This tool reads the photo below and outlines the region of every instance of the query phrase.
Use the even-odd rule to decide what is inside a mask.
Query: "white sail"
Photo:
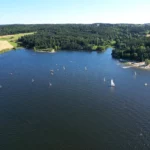
[[[87,70],[87,67],[85,67],[85,70]]]
[[[50,70],[50,72],[54,72],[54,70]]]
[[[143,85],[147,86],[149,84],[146,83]]]
[[[106,80],[104,76],[104,78],[104,83]]]
[[[136,70],[135,72],[135,77],[136,75]]]
[[[115,85],[114,81],[111,79],[111,86],[114,87]]]
[[[52,83],[49,82],[49,86],[52,86]]]

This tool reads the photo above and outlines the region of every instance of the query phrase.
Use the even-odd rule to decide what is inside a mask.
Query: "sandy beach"
[[[47,50],[35,50],[36,52],[45,53],[55,53],[56,52],[53,48],[51,51]]]
[[[145,62],[141,62],[129,61],[125,61],[127,62],[122,62],[127,66],[129,66],[138,68],[150,70],[150,65],[146,65]]]

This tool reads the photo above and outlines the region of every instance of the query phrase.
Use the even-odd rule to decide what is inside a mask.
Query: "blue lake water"
[[[0,85],[2,86],[0,89],[0,150],[51,150],[125,150],[146,150],[150,149],[150,71],[133,68],[124,69],[122,65],[116,60],[111,57],[111,48],[102,53],[92,52],[62,51],[55,53],[37,53],[33,51],[24,49],[21,49],[8,52],[0,55]],[[110,87],[110,80],[113,79],[116,85],[115,88]],[[148,87],[144,87],[144,83],[148,83]],[[50,70],[54,70],[53,76],[50,71]],[[135,70],[137,73],[136,77],[134,74]],[[104,77],[106,78],[106,82],[103,81]],[[86,66],[88,70],[84,70]]]

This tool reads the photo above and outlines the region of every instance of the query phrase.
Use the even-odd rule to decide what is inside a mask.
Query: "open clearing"
[[[21,37],[27,35],[34,34],[34,32],[29,32],[31,33],[22,33],[18,34],[8,35],[0,36],[0,51],[7,49],[10,49],[18,47],[18,45],[17,40]]]
[[[0,51],[7,49],[12,49],[14,47],[7,41],[0,41]]]

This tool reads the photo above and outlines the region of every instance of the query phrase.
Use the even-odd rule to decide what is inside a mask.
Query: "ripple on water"
[[[111,51],[108,51],[101,54],[80,52],[59,52],[55,55],[51,54],[43,54],[37,53],[34,56],[32,51],[18,51],[9,53],[2,59],[0,59],[0,70],[2,70],[0,78],[0,84],[4,86],[0,91],[0,108],[1,120],[0,127],[2,130],[1,134],[3,138],[0,138],[1,142],[3,139],[3,149],[18,148],[18,147],[8,141],[18,141],[21,145],[25,142],[30,143],[30,146],[34,148],[35,144],[40,143],[46,143],[44,148],[55,149],[59,149],[63,145],[64,150],[70,149],[68,145],[72,148],[82,147],[84,149],[92,149],[93,147],[96,149],[119,149],[123,150],[130,149],[150,149],[149,140],[150,142],[150,133],[149,129],[150,123],[150,103],[149,99],[150,95],[150,86],[145,87],[143,83],[150,83],[149,72],[132,68],[124,69],[116,65],[116,61],[110,58]],[[115,80],[116,87],[112,88],[109,86],[111,77]],[[137,74],[136,79],[132,77],[136,69]],[[15,73],[11,76],[9,74],[13,69]],[[51,75],[52,71],[50,73],[50,69],[54,70],[55,74]],[[36,81],[32,84],[32,78]],[[103,81],[104,77],[106,78],[106,82]],[[38,138],[40,134],[42,138]],[[51,141],[51,145],[47,140]],[[85,65],[87,69],[85,72]]]

